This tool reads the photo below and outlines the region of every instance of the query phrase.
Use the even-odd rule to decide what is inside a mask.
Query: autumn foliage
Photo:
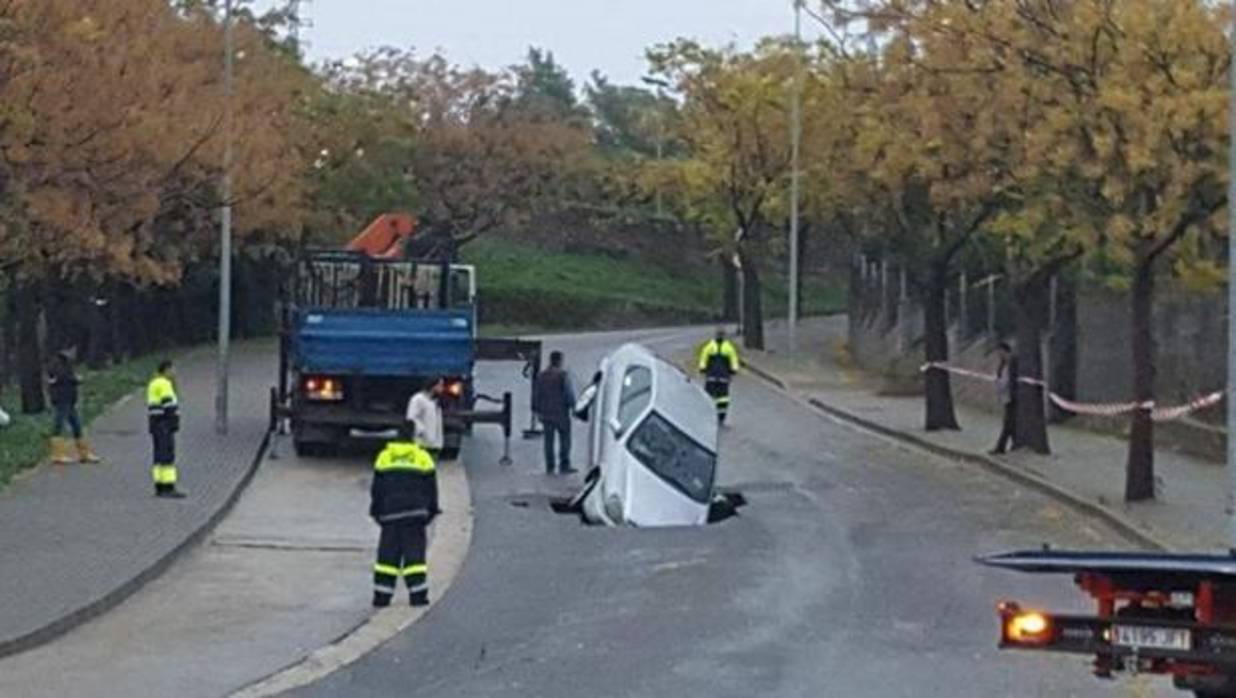
[[[23,401],[27,409],[39,408],[39,316],[49,300],[70,290],[105,303],[119,303],[124,290],[177,286],[194,261],[217,254],[217,226],[225,135],[222,30],[217,14],[191,2],[175,9],[164,0],[8,0],[0,5],[0,262],[22,340]],[[231,121],[236,167],[232,170],[237,244],[253,239],[286,239],[300,234],[306,210],[304,172],[309,161],[306,125],[294,109],[308,82],[302,70],[249,23],[240,22],[236,32],[236,74]]]

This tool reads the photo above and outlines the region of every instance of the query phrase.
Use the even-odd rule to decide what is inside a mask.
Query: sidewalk
[[[0,498],[0,657],[33,647],[114,606],[161,571],[223,515],[253,474],[268,424],[268,391],[275,374],[273,352],[265,345],[243,345],[233,355],[230,432],[225,438],[214,434],[214,360],[210,352],[200,352],[180,360],[176,370],[183,425],[177,443],[181,487],[190,494],[184,501],[160,500],[153,497],[145,405],[140,396],[131,396],[95,421],[91,436],[104,463],[97,465],[45,466],[14,482]]]
[[[1166,450],[1156,451],[1157,501],[1128,505],[1123,502],[1126,441],[1065,426],[1050,426],[1051,456],[1042,456],[1019,451],[999,457],[986,456],[1000,430],[1000,415],[961,404],[956,406],[961,432],[927,432],[922,428],[923,397],[893,397],[877,395],[874,381],[860,371],[844,366],[837,360],[848,336],[846,316],[805,320],[799,328],[798,354],[788,355],[784,324],[774,323],[767,333],[768,352],[745,351],[744,358],[752,371],[778,383],[824,412],[907,442],[990,468],[1061,498],[1128,531],[1146,547],[1159,546],[1186,551],[1227,550],[1225,501],[1226,475],[1223,466]]]

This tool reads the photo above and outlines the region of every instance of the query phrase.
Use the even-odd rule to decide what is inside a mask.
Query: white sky
[[[520,61],[532,45],[552,50],[558,62],[569,69],[579,85],[595,67],[618,83],[635,84],[647,69],[642,53],[647,46],[685,36],[714,46],[731,42],[747,47],[761,36],[792,32],[793,24],[792,0],[304,0],[304,16],[314,25],[303,32],[310,60],[347,57],[359,51],[386,45],[415,48],[421,56],[439,49],[453,62],[497,69]],[[269,6],[274,0],[257,0],[257,7]]]

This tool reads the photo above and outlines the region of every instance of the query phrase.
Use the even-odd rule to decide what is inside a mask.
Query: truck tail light
[[[342,401],[344,396],[343,389],[343,383],[341,379],[328,377],[313,376],[305,379],[303,385],[306,398],[315,401],[333,402]]]
[[[1053,633],[1051,620],[1047,615],[1034,611],[1021,610],[1016,604],[1008,603],[1002,603],[999,608],[999,612],[1002,619],[1002,629],[1004,641],[1011,644],[1030,645],[1040,645],[1047,644],[1051,641]]]
[[[463,398],[464,386],[462,381],[455,380],[446,382],[445,391],[447,396],[453,399],[458,399]]]

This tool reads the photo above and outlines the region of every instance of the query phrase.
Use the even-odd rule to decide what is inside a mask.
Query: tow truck
[[[285,277],[281,299],[278,383],[271,391],[271,428],[289,427],[297,455],[318,455],[348,441],[391,438],[402,421],[409,396],[442,377],[446,390],[442,398],[445,439],[442,457],[456,458],[463,439],[477,423],[501,425],[508,443],[503,460],[508,461],[513,401],[509,392],[498,398],[479,392],[474,383],[475,362],[482,360],[523,361],[525,374],[534,382],[541,363],[541,343],[516,339],[483,339],[477,337],[476,269],[439,254],[414,259],[407,253],[415,233],[415,219],[409,214],[383,214],[341,250],[307,250]]]
[[[1236,695],[1236,550],[1227,555],[1132,552],[1058,551],[1046,548],[977,557],[976,562],[990,567],[1030,574],[1067,575],[1096,603],[1095,615],[1058,614],[1008,601],[998,603],[1001,649],[1059,652],[1093,656],[1093,674],[1110,680],[1118,671],[1170,675],[1176,688],[1207,698]]]

